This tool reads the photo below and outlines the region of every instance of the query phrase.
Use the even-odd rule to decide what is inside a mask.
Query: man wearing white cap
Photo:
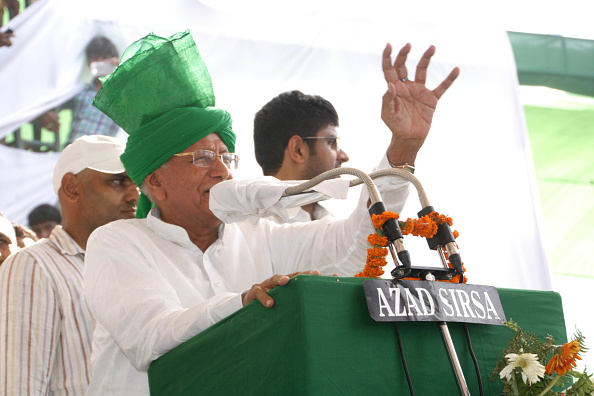
[[[99,135],[81,137],[65,148],[55,166],[53,184],[62,208],[62,225],[55,228],[49,238],[10,256],[0,268],[0,358],[2,365],[0,372],[0,393],[8,395],[38,394],[69,395],[83,395],[90,380],[89,364],[94,321],[84,299],[82,276],[87,239],[94,229],[115,220],[134,218],[139,191],[127,175],[119,158],[124,150],[124,144],[115,138]]]

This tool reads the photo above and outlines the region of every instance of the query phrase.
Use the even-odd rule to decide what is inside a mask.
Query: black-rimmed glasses
[[[172,155],[175,157],[188,156],[192,155],[193,164],[197,166],[208,168],[214,165],[215,157],[219,157],[224,164],[230,169],[237,169],[238,167],[239,158],[236,154],[232,153],[225,153],[218,155],[212,151],[208,150],[198,150],[188,153],[179,153]]]

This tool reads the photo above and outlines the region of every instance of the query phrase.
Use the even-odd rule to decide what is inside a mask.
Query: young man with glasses
[[[280,180],[308,180],[326,171],[337,168],[350,159],[340,147],[338,133],[336,129],[339,125],[338,115],[332,104],[321,96],[305,94],[297,90],[282,93],[263,106],[255,115],[254,124],[254,143],[256,158],[265,176],[273,176]],[[330,214],[320,203],[312,203],[299,208],[291,208],[289,223],[316,220]],[[273,220],[280,223],[284,222],[277,216],[272,216]]]

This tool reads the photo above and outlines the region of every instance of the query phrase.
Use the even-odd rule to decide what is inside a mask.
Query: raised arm
[[[429,132],[437,103],[441,97],[458,77],[460,70],[456,66],[437,88],[429,90],[425,85],[429,63],[435,52],[434,45],[428,48],[417,65],[414,81],[410,79],[406,65],[406,60],[411,48],[411,44],[406,44],[399,52],[393,64],[391,58],[392,47],[388,43],[382,56],[382,66],[388,89],[383,98],[381,116],[384,122],[392,132],[392,139],[387,151],[388,160],[394,165],[401,165],[405,164],[414,165],[417,153],[423,144]]]

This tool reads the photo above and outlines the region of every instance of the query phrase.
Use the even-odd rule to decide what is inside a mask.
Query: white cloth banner
[[[414,76],[416,62],[431,43],[438,48],[429,68],[426,85],[433,90],[456,65],[461,68],[460,77],[439,102],[430,134],[416,161],[417,175],[435,209],[454,218],[454,228],[460,232],[459,244],[470,282],[512,288],[551,289],[551,272],[540,226],[541,217],[531,154],[522,108],[518,100],[516,67],[506,32],[492,27],[484,18],[470,18],[456,7],[442,7],[438,1],[422,4],[423,11],[411,12],[416,5],[397,1],[377,7],[378,12],[370,13],[368,3],[340,2],[329,8],[323,0],[311,8],[283,10],[269,2],[250,2],[236,10],[215,9],[192,0],[138,1],[43,0],[36,3],[9,23],[15,32],[14,46],[0,49],[0,137],[74,94],[87,74],[83,52],[86,43],[98,32],[112,38],[119,50],[152,31],[163,36],[190,29],[212,75],[218,106],[231,112],[238,137],[237,150],[242,159],[238,178],[261,176],[261,172],[254,159],[252,134],[253,116],[266,102],[283,91],[298,89],[308,94],[319,94],[332,102],[340,115],[341,144],[352,160],[346,165],[369,173],[389,142],[391,134],[380,119],[381,97],[387,88],[381,72],[381,54],[386,42],[391,42],[395,52],[408,41],[413,45],[408,64],[409,76]],[[2,187],[0,209],[14,221],[24,222],[28,211],[37,204],[55,199],[51,189],[52,162],[56,156],[2,150],[0,159]],[[420,240],[407,242],[415,266],[436,264],[433,256],[425,260],[426,243]],[[415,217],[419,208],[412,193],[402,217]],[[405,9],[407,16],[428,14],[433,17],[420,22],[403,18],[399,10]],[[335,215],[346,216],[353,206],[331,208]],[[273,10],[273,14],[262,13],[263,8]],[[23,172],[35,168],[34,175]]]

